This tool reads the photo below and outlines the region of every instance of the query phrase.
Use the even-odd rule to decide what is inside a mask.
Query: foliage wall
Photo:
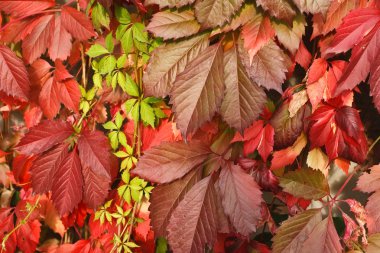
[[[380,136],[380,2],[376,0],[135,0],[0,0],[0,230],[1,252],[230,252],[305,252],[322,253],[351,252],[380,252],[380,148],[376,144]]]

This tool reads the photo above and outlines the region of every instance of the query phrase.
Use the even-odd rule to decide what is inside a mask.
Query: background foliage
[[[379,139],[380,83],[380,2],[373,0],[255,0],[130,0],[0,0],[0,130],[0,230],[1,252],[258,252],[380,252],[379,197],[380,192]]]

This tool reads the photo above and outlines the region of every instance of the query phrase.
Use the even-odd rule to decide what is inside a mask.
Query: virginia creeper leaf
[[[201,23],[203,28],[214,28],[222,25],[226,22],[230,21],[232,16],[236,13],[241,6],[243,2],[242,0],[231,0],[227,1],[221,0],[202,0],[200,1],[196,1],[195,6],[195,13],[197,20]]]
[[[73,132],[73,128],[68,122],[58,121],[45,120],[38,125],[30,129],[30,131],[24,136],[16,147],[16,150],[26,155],[39,154],[48,150],[57,144],[61,143],[70,136]]]
[[[334,223],[331,216],[329,216],[321,222],[317,224],[313,230],[309,235],[308,239],[304,242],[303,247],[307,249],[311,252],[320,253],[338,253],[344,251],[340,243],[340,239],[335,228]],[[319,240],[315,240],[316,237]]]
[[[161,236],[166,237],[167,235],[166,229],[169,223],[170,217],[173,211],[184,197],[189,190],[199,181],[201,180],[201,170],[193,170],[181,179],[172,182],[172,183],[156,186],[153,191],[151,197],[151,204],[150,206],[152,223],[153,229],[157,238]]]
[[[8,14],[12,15],[14,17],[23,17],[33,15],[54,6],[56,1],[52,0],[5,0],[0,2],[0,9]]]
[[[48,51],[50,58],[55,61],[57,59],[65,60],[70,55],[70,51],[72,46],[71,41],[71,34],[63,27],[61,16],[60,16],[56,14],[55,17],[54,29],[54,33],[52,37]]]
[[[192,133],[200,127],[204,123],[210,120],[218,110],[222,101],[224,92],[223,51],[221,42],[205,49],[202,53],[188,64],[183,72],[178,75],[173,85],[173,90],[171,94],[171,102],[173,105],[173,112],[175,112],[176,123],[184,136]]]
[[[187,5],[191,4],[196,0],[148,0],[144,1],[144,4],[147,5],[155,4],[159,5],[160,8],[168,7],[171,8],[177,7],[178,8]]]
[[[287,173],[282,177],[280,179],[280,185],[284,191],[291,194],[296,197],[300,197],[306,199],[312,199],[317,200],[324,197],[330,193],[329,186],[327,180],[323,174],[319,171],[308,169],[302,169],[295,171],[291,171]]]
[[[244,130],[247,127],[258,117],[266,101],[266,96],[263,90],[257,86],[258,85],[251,81],[242,63],[236,46],[232,46],[234,47],[224,54],[224,76],[226,88],[225,91],[225,95],[221,107],[221,113],[224,119],[230,126],[235,128],[240,131]]]
[[[261,6],[264,10],[268,11],[270,15],[275,17],[279,19],[285,20],[286,22],[291,23],[292,20],[296,14],[295,10],[292,7],[286,0],[257,0],[257,5]]]
[[[176,43],[171,43],[165,44],[155,49],[147,67],[147,71],[143,78],[144,86],[144,91],[146,95],[151,96],[164,97],[168,95],[177,76],[180,73],[185,69],[186,65],[200,54],[208,45],[207,35],[200,35],[188,40]]]
[[[139,176],[152,182],[163,183],[168,183],[183,176],[206,160],[208,156],[211,152],[209,148],[200,142],[196,141],[192,141],[189,145],[182,142],[166,143],[153,147],[145,152],[144,156],[142,156],[133,172]]]
[[[67,6],[63,6],[61,12],[62,24],[67,31],[70,32],[73,37],[78,39],[81,40],[86,40],[97,34],[95,33],[91,22],[85,14],[71,7]]]
[[[229,217],[233,226],[234,226],[237,232],[247,237],[250,233],[255,231],[257,223],[261,215],[260,212],[261,200],[262,202],[261,192],[259,187],[252,177],[244,171],[242,169],[239,165],[227,164],[222,170],[219,178],[218,183],[222,198],[222,203],[225,212]]]
[[[87,204],[89,208],[95,208],[102,204],[106,198],[108,194],[108,190],[110,187],[110,180],[103,176],[104,175],[99,174],[89,167],[82,167],[82,171],[84,183],[83,190],[83,202]]]
[[[56,173],[54,177],[52,196],[52,199],[60,214],[62,215],[65,213],[70,212],[78,205],[82,198],[83,177],[81,170],[81,162],[77,153],[75,150],[66,155],[66,156],[63,160],[59,169]]]
[[[155,36],[164,38],[165,39],[176,39],[189,36],[194,34],[198,32],[201,27],[195,19],[193,11],[189,10],[179,12],[177,11],[169,11],[159,12],[153,15],[153,17],[147,27],[147,30],[153,33]]]
[[[205,244],[213,245],[217,235],[218,219],[217,214],[218,210],[217,197],[214,186],[212,177],[208,176],[196,184],[185,196],[173,212],[168,225],[168,238],[170,246],[174,252],[189,252],[199,253],[204,252]]]
[[[321,209],[309,209],[288,219],[280,226],[272,240],[273,242],[273,253],[285,253],[298,252],[302,251],[304,242],[308,237],[312,230],[316,225],[322,221]]]
[[[28,100],[30,89],[30,82],[28,78],[28,74],[24,65],[22,61],[17,57],[15,53],[5,46],[0,46],[0,90],[4,92],[8,95],[13,96],[19,99],[26,101]]]

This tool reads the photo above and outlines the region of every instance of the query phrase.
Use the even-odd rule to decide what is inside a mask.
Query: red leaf
[[[68,144],[60,144],[60,145],[37,157],[31,168],[32,182],[34,192],[39,193],[44,193],[52,190],[53,180],[63,161],[67,155],[68,151]]]
[[[335,92],[336,96],[345,90],[351,90],[362,81],[364,81],[368,75],[369,71],[375,66],[372,64],[376,63],[376,57],[380,52],[380,47],[378,43],[377,43],[380,39],[380,22],[378,22],[374,28],[353,48],[351,57],[349,63],[345,69],[342,76],[339,81]]]
[[[14,217],[13,213],[11,213],[12,209],[10,208],[1,208],[0,211],[0,240],[3,241],[4,236],[10,232],[14,229]],[[17,240],[16,233],[12,233],[5,244],[5,246],[7,250],[6,252],[15,252],[17,244]]]
[[[28,63],[32,63],[45,52],[48,47],[51,40],[51,37],[53,33],[54,25],[54,15],[45,15],[33,21],[36,24],[31,32],[29,36],[24,39],[22,45],[23,52],[23,56]]]
[[[98,131],[93,131],[85,130],[81,135],[78,140],[78,145],[79,155],[83,168],[89,167],[92,171],[98,175],[103,177],[107,180],[110,180],[115,170],[118,170],[114,166],[112,159],[113,159],[113,155],[111,152],[111,148],[108,139],[102,132]]]
[[[319,59],[314,60],[309,70],[308,75],[307,83],[312,84],[310,83],[314,83],[317,81],[324,75],[327,70],[328,64],[327,66],[327,61],[323,58],[317,58]]]
[[[242,138],[238,132],[232,141],[233,142],[240,141],[240,140],[244,141],[244,154],[247,155],[253,152],[257,149],[260,155],[265,162],[272,151],[274,143],[274,131],[273,127],[269,124],[264,125],[264,120],[259,120],[254,122],[252,126],[248,127],[244,132],[244,137]]]
[[[108,190],[110,187],[110,179],[106,178],[103,176],[98,174],[92,169],[88,167],[83,167],[82,172],[84,179],[84,185],[83,200],[89,207],[94,209],[103,203],[108,194]]]
[[[79,85],[75,79],[68,79],[70,80],[66,80],[59,85],[60,91],[60,99],[63,104],[69,109],[73,110],[74,112],[78,113],[79,106],[81,95],[79,87]]]
[[[342,105],[336,107],[328,104],[324,104],[315,111],[311,117],[311,121],[312,121],[309,135],[312,146],[311,148],[325,145],[328,156],[331,160],[335,158],[340,157],[360,163],[362,163],[366,158],[368,148],[363,125],[362,125],[358,111],[350,107]],[[336,100],[330,100],[334,103]]]
[[[35,127],[31,128],[29,132],[24,136],[16,147],[16,150],[26,155],[39,154],[51,148],[55,145],[61,143],[70,136],[73,132],[72,126],[69,123],[61,121],[55,121],[45,120]]]
[[[300,154],[307,143],[307,139],[305,135],[302,133],[297,139],[293,145],[292,146],[282,150],[274,152],[272,161],[271,170],[275,170],[281,168],[282,168],[293,163],[299,154]]]
[[[68,212],[70,212],[78,205],[82,198],[83,178],[81,168],[81,162],[77,153],[76,149],[65,156],[59,168],[54,176],[54,181],[52,187],[52,199],[60,214],[62,215]]]
[[[51,7],[55,6],[55,1],[53,0],[4,0],[0,2],[0,9],[8,14],[12,15],[14,17],[24,17],[36,14],[42,11]]]
[[[30,84],[27,71],[22,61],[17,57],[15,53],[5,46],[0,46],[0,91],[4,92],[8,95],[13,96],[19,99],[27,101],[29,96],[30,90]]]
[[[72,34],[72,36],[80,40],[86,40],[96,35],[96,34],[93,27],[91,22],[85,14],[71,7],[65,5],[65,6],[62,7],[62,13],[61,11],[62,19],[62,24],[65,28],[66,30]]]
[[[240,166],[236,165],[228,164],[222,170],[218,182],[222,198],[222,202],[225,212],[229,217],[232,224],[235,228],[237,232],[245,236],[247,236],[256,230],[256,226],[258,221],[261,216],[260,209],[262,199],[259,187],[252,177],[243,171]]]
[[[20,227],[16,232],[17,236],[17,245],[20,250],[25,253],[34,253],[39,242],[41,229],[41,224],[38,220],[34,220],[28,222]]]
[[[45,116],[50,119],[54,118],[58,112],[60,108],[60,98],[59,100],[60,92],[59,87],[57,82],[55,82],[54,78],[50,77],[44,84],[44,85],[41,90],[39,97],[39,103],[43,111]]]
[[[217,198],[212,178],[209,176],[196,184],[186,195],[176,208],[171,216],[168,227],[168,240],[171,247],[174,252],[203,252],[206,243],[212,246],[215,241],[217,235],[218,219],[217,215],[218,209]]]
[[[166,237],[167,233],[166,229],[168,225],[170,216],[171,216],[173,211],[178,205],[182,200],[186,194],[201,178],[201,170],[193,170],[181,179],[180,179],[168,184],[160,185],[154,188],[151,197],[151,203],[150,207],[152,223],[153,229],[156,237],[162,236]]]
[[[302,40],[301,40],[298,51],[297,52],[295,56],[295,61],[301,65],[305,70],[307,70],[311,62],[312,58],[312,56],[304,44]],[[315,62],[314,60],[313,64]]]
[[[159,146],[150,148],[140,159],[135,170],[134,168],[133,173],[152,182],[163,183],[171,182],[176,179],[180,178],[189,172],[189,171],[198,166],[204,161],[205,161],[211,152],[209,148],[200,142],[196,141],[191,141],[188,145],[182,142],[168,143],[164,143]]]
[[[55,16],[54,33],[52,39],[50,43],[49,50],[48,50],[50,58],[54,61],[57,59],[66,60],[70,53],[72,45],[71,41],[71,37],[70,33],[66,30],[62,23],[62,21],[61,16],[57,15]]]
[[[343,19],[343,23],[337,28],[337,32],[332,41],[328,50],[326,50],[325,54],[334,53],[338,53],[347,51],[360,41],[376,24],[380,19],[380,10],[375,8],[366,8],[364,9],[358,9],[351,12]]]
[[[251,63],[253,57],[270,39],[274,37],[275,32],[271,25],[268,17],[257,14],[251,21],[243,26],[242,31],[242,37],[244,40],[244,46],[248,52],[250,56]]]

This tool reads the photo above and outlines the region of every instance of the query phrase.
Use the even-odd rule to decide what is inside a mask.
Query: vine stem
[[[30,216],[37,207],[39,204],[40,199],[40,195],[39,194],[35,203],[31,208],[26,216],[18,223],[16,227],[13,228],[10,232],[5,235],[2,241],[2,247],[1,251],[2,253],[5,249],[5,246],[6,242],[13,233],[14,233],[22,226],[27,222]]]
[[[373,142],[369,148],[368,152],[367,153],[367,154],[370,153],[370,152],[374,147],[377,143],[378,142],[380,141],[380,136],[378,137],[377,138],[377,139]]]

